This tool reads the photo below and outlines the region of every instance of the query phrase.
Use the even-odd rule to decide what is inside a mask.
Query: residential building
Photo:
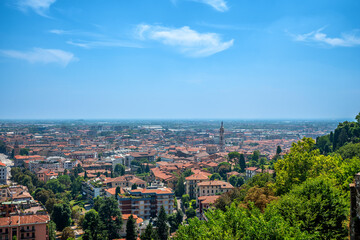
[[[23,239],[32,240],[48,240],[47,224],[50,220],[49,215],[25,215],[21,216],[15,215],[17,216],[12,216],[0,218],[0,235],[1,239],[13,239],[16,235],[16,239],[23,240]]]
[[[0,184],[6,184],[7,182],[7,177],[8,171],[7,173],[7,168],[6,164],[5,164],[1,162],[0,163]]]
[[[191,199],[195,199],[196,198],[197,190],[197,184],[205,181],[209,181],[209,176],[212,175],[204,172],[199,172],[185,178],[186,192],[190,197]]]
[[[120,232],[120,235],[123,237],[127,236],[126,235],[126,228],[129,217],[133,214],[122,214],[122,218],[123,222]],[[137,232],[139,231],[140,227],[140,226],[144,221],[143,219],[138,217],[137,215],[133,215],[133,217],[135,221],[135,227]]]
[[[197,204],[199,204],[199,197],[206,196],[213,196],[222,194],[227,192],[234,188],[230,183],[222,181],[216,180],[214,181],[204,181],[197,184]]]
[[[246,172],[246,179],[249,179],[256,175],[258,172],[257,173],[258,168],[256,167],[247,167],[249,168],[245,168]]]
[[[83,195],[86,195],[87,199],[89,199],[92,203],[93,201],[93,199],[99,196],[103,196],[105,195],[104,188],[104,184],[102,180],[98,178],[95,179],[86,181],[85,183],[84,181],[82,187]]]
[[[203,196],[198,198],[199,204],[199,219],[201,220],[205,219],[204,215],[205,211],[211,207],[220,196],[221,195],[217,195],[213,196]]]
[[[63,161],[63,168],[69,170],[70,170],[77,166],[78,164],[78,160],[74,159],[72,160],[67,160]]]
[[[137,186],[141,188],[145,188],[146,186],[146,182],[138,178],[133,175],[123,175],[125,176],[121,176],[114,178],[105,178],[107,179],[103,182],[105,183],[107,187],[114,188],[115,188],[118,186],[123,188],[126,187],[132,187],[132,185],[136,184]]]
[[[169,188],[163,187],[165,188],[155,188],[139,189],[128,191],[124,194],[117,196],[119,202],[119,206],[123,214],[132,214],[137,216],[143,219],[148,219],[157,217],[158,213],[160,210],[161,206],[163,206],[167,214],[171,214],[173,210],[174,199],[174,192]]]

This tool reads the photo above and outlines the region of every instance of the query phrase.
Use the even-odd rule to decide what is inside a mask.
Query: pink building
[[[26,215],[22,216],[13,216],[0,218],[0,239],[13,239],[14,236],[16,236],[18,240],[26,239],[29,240],[48,240],[47,224],[50,220],[49,215]]]

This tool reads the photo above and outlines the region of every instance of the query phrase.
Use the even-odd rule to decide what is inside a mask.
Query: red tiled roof
[[[11,226],[28,225],[42,223],[47,223],[50,219],[49,215],[25,215],[23,216],[16,216],[6,217],[0,218],[0,227],[4,226],[8,227]]]

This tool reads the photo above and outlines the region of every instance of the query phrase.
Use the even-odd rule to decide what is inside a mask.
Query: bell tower
[[[221,122],[221,126],[219,132],[220,132],[220,136],[219,143],[220,152],[225,152],[225,146],[224,131],[223,122]]]

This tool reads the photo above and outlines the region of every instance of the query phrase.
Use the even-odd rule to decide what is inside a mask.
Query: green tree
[[[185,178],[192,175],[193,174],[195,174],[190,170],[192,169],[189,169],[185,170],[182,174],[184,177]]]
[[[117,185],[116,190],[115,197],[117,197],[121,192],[121,188],[118,186]]]
[[[244,184],[244,178],[240,176],[236,176],[234,175],[229,178],[229,183],[235,187],[239,187]]]
[[[53,221],[49,221],[48,225],[47,225],[49,240],[56,240],[56,225]]]
[[[181,201],[184,207],[187,208],[189,207],[190,197],[188,194],[184,194],[181,199]]]
[[[137,238],[136,229],[136,225],[135,227],[136,222],[132,214],[128,219],[127,221],[126,228],[126,240],[136,240]]]
[[[279,159],[275,164],[276,178],[276,184],[275,184],[278,194],[282,194],[287,192],[291,189],[293,185],[299,184],[305,181],[309,176],[309,171],[312,165],[312,161],[314,157],[320,155],[319,150],[315,150],[315,143],[313,139],[309,138],[302,138],[304,139],[296,143],[293,143],[289,153],[285,155],[283,159]]]
[[[246,163],[245,159],[244,154],[240,154],[239,161],[240,169],[241,167],[241,172],[245,172],[246,164]]]
[[[146,228],[144,233],[142,235],[141,233],[140,239],[143,240],[153,240],[157,239],[156,231],[154,231],[153,226],[151,223],[149,223]]]
[[[340,154],[341,155],[343,159],[349,159],[355,157],[356,157],[360,158],[360,143],[349,143],[339,148],[336,152]]]
[[[163,206],[162,205],[158,216],[157,223],[157,233],[160,240],[167,240],[168,238],[169,228],[167,224],[167,215]]]
[[[138,187],[136,183],[134,183],[131,188],[132,190],[136,190]]]
[[[29,155],[29,150],[25,148],[21,148],[19,154],[23,156],[25,156]]]
[[[335,187],[332,181],[323,177],[319,177],[314,179],[309,179],[302,184],[297,186],[270,207],[271,211],[275,210],[284,217],[285,220],[295,226],[299,226],[301,230],[317,236],[321,239],[343,239],[347,234],[347,230],[343,223],[347,219],[348,211],[347,203],[342,194],[341,190]]]
[[[74,230],[70,227],[65,227],[62,232],[61,236],[61,240],[66,240],[70,238],[71,238],[75,239],[75,235]]]
[[[53,210],[55,204],[59,203],[60,201],[55,198],[50,198],[46,201],[45,206],[45,207],[48,213],[51,214]]]
[[[187,219],[196,217],[196,212],[194,208],[192,207],[191,207],[187,209],[185,213],[187,217]]]
[[[184,186],[185,179],[183,175],[181,175],[178,180],[176,186],[175,190],[175,194],[177,197],[181,197],[185,192],[185,184]]]
[[[210,176],[210,180],[221,180],[222,179],[219,173],[215,173]]]
[[[44,205],[45,205],[48,199],[54,197],[54,193],[53,195],[52,191],[41,188],[37,188],[39,189],[36,189],[35,194],[35,199],[39,201]]]
[[[65,227],[70,226],[71,221],[70,216],[71,218],[71,210],[68,204],[66,203],[58,203],[60,204],[55,204],[51,215],[52,220],[55,222],[57,229],[57,230],[62,231]]]
[[[267,239],[310,239],[311,236],[306,233],[301,231],[298,227],[291,226],[289,222],[285,221],[281,215],[276,212],[263,213],[257,208],[252,207],[248,209],[248,208],[239,207],[235,202],[229,206],[225,212],[219,209],[214,210],[208,209],[205,214],[208,221],[201,221],[197,218],[188,219],[188,225],[180,225],[173,240],[180,240],[215,239],[213,240],[248,239],[260,240]]]
[[[114,171],[116,177],[119,176],[123,176],[125,173],[125,166],[121,164],[116,164],[114,170]]]
[[[234,163],[238,162],[238,161],[240,158],[240,153],[238,152],[231,152],[228,154],[228,158],[230,162],[234,162]]]
[[[90,209],[85,215],[84,219],[82,223],[82,227],[85,233],[85,239],[98,240],[104,239],[103,228],[104,227],[102,222],[97,211],[93,209]]]
[[[277,156],[278,154],[279,156],[282,151],[281,146],[277,146],[276,152]]]
[[[65,191],[66,188],[65,185],[61,184],[58,179],[50,179],[46,184],[46,188],[49,189],[56,194],[56,193],[60,193]]]
[[[223,162],[219,164],[218,167],[218,172],[223,179],[226,179],[227,178],[226,173],[230,172],[231,170],[231,165],[227,162]]]
[[[68,189],[71,185],[71,180],[69,176],[67,175],[64,175],[60,176],[57,178],[60,183],[61,184],[66,188],[64,189]]]
[[[118,229],[120,229],[122,225],[122,217],[120,209],[119,209],[117,200],[113,197],[107,197],[105,198],[104,198],[99,210],[100,219],[101,219],[105,226],[105,230],[106,230],[108,235],[108,239],[115,239],[120,237],[118,231]]]

